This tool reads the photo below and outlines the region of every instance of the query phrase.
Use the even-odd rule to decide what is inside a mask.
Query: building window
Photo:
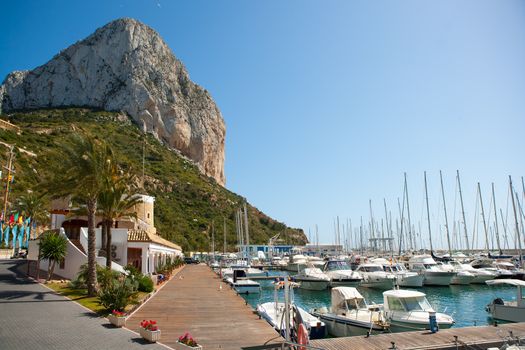
[[[66,268],[65,267],[65,259],[62,259],[59,264],[59,268],[62,269]]]
[[[148,220],[150,217],[150,213],[148,211],[147,216]]]

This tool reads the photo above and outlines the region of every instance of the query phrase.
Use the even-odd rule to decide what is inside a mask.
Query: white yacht
[[[315,267],[322,269],[325,263],[325,261],[319,257],[313,256],[308,256],[307,259],[307,263],[311,264]]]
[[[307,260],[306,256],[300,254],[296,254],[296,255],[291,256],[287,266],[286,269],[288,271],[295,272],[299,272],[306,266]]]
[[[415,331],[429,329],[429,312],[435,312],[426,298],[425,294],[417,291],[403,290],[396,289],[383,292],[383,304],[385,319],[390,325],[390,330],[394,332]],[[455,323],[451,316],[441,313],[435,313],[436,319],[439,329],[445,329],[449,328]]]
[[[479,258],[471,262],[471,266],[478,270],[491,272],[495,274],[495,279],[512,279],[514,274],[509,270],[496,265],[494,260],[489,258]]]
[[[383,258],[372,259],[371,262],[382,265],[383,269],[385,272],[394,274],[396,278],[396,284],[401,287],[422,287],[424,280],[424,276],[417,273],[418,272],[407,271],[405,267],[401,264],[396,262],[391,262]]]
[[[457,274],[456,272],[446,271],[440,268],[435,261],[430,255],[415,255],[408,260],[409,269],[412,271],[417,272],[424,275],[424,285],[431,285],[446,286],[450,285],[452,280]]]
[[[329,286],[330,282],[330,278],[325,274],[319,268],[313,267],[308,267],[301,270],[297,275],[293,276],[293,279],[300,284],[300,288],[310,290],[324,290]]]
[[[330,279],[330,286],[334,287],[337,286],[356,286],[362,282],[363,278],[358,272],[353,271],[347,261],[343,260],[330,260],[325,263],[323,267],[323,271]]]
[[[454,260],[447,263],[454,267],[455,271],[464,271],[468,272],[474,276],[470,282],[472,284],[484,284],[488,280],[494,279],[496,277],[496,273],[494,271],[490,271],[482,269],[476,269],[469,264],[464,263]]]
[[[388,323],[384,320],[383,315],[379,305],[368,305],[362,295],[353,287],[336,287],[331,290],[331,308],[324,307],[316,309],[310,310],[311,314],[317,317],[326,324],[329,334],[338,337],[364,335],[370,333],[381,333],[388,330]]]
[[[241,270],[241,269],[245,271],[246,277],[251,278],[261,277],[265,277],[268,276],[268,272],[257,268],[253,268],[249,265],[245,264],[234,264],[227,268],[222,269],[221,273],[223,277],[227,278],[228,277],[232,277],[233,275],[234,270]]]
[[[447,261],[449,262],[437,263],[440,268],[445,271],[455,272],[456,274],[452,279],[450,283],[452,285],[467,285],[472,283],[475,279],[475,275],[469,271],[462,269],[456,262],[452,261]]]
[[[384,271],[382,265],[371,263],[365,263],[357,266],[356,272],[360,273],[363,277],[363,281],[361,282],[361,286],[364,287],[379,289],[390,289],[394,287],[395,283],[396,276],[392,273],[388,273]]]
[[[255,294],[261,292],[261,288],[259,283],[253,280],[247,279],[246,273],[244,269],[239,269],[233,271],[233,276],[224,278],[224,281],[232,286],[235,291],[240,294]]]
[[[505,301],[500,298],[494,299],[491,303],[487,305],[486,310],[491,314],[492,318],[512,322],[525,322],[525,281],[514,279],[498,279],[486,281],[486,284],[491,285],[498,285],[503,284],[517,286],[517,292],[516,301]]]

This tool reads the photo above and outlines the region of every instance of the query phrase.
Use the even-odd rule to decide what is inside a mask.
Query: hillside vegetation
[[[0,142],[16,145],[15,167],[16,171],[15,180],[10,197],[11,200],[28,190],[38,191],[39,182],[53,170],[48,157],[49,152],[58,148],[65,144],[73,133],[93,135],[105,141],[112,146],[124,171],[133,172],[141,183],[143,152],[144,148],[144,192],[155,197],[155,225],[162,236],[182,246],[184,250],[193,250],[206,251],[210,250],[211,226],[214,224],[217,250],[223,250],[223,222],[226,222],[226,237],[228,249],[232,251],[237,243],[237,237],[235,229],[235,212],[244,203],[245,199],[219,185],[212,179],[202,174],[193,163],[162,144],[152,136],[142,133],[136,125],[132,123],[128,117],[117,113],[75,108],[70,109],[35,110],[0,116],[21,128],[21,134],[8,130],[0,129]],[[302,244],[306,243],[306,238],[302,230],[289,228],[282,223],[274,220],[252,206],[248,205],[250,241],[254,243],[267,243],[269,238],[278,233],[282,243]],[[7,158],[7,148],[0,144],[0,160],[5,166]],[[19,150],[18,146],[34,153],[36,157]]]

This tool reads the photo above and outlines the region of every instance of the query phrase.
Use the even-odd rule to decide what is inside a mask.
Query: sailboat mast
[[[429,207],[428,194],[427,183],[426,172],[425,170],[424,175],[425,192],[426,200],[427,217],[428,227],[429,236],[430,248],[431,252],[433,251],[433,247],[431,231],[430,216],[429,211]]]
[[[498,248],[500,255],[504,254],[503,253],[500,242],[499,232],[497,216],[496,202],[495,195],[494,184],[492,181],[492,188],[493,206],[495,217],[495,228],[496,240]]]
[[[516,206],[515,204],[514,193],[511,176],[509,174],[509,183],[510,193],[512,198],[513,212],[514,212],[515,226],[516,234],[518,242],[520,267],[521,266],[523,266],[522,255],[521,237],[517,218]]]
[[[441,189],[443,201],[444,210],[445,218],[445,225],[447,237],[448,248],[449,252],[449,256],[452,257],[452,250],[451,246],[449,229],[447,212],[446,208],[446,204],[444,190],[442,174],[441,169],[440,172],[440,177]]]
[[[407,209],[408,223],[408,238],[411,251],[412,250],[414,250],[415,246],[415,242],[414,242],[412,229],[410,212],[409,205],[409,198],[407,180],[407,176],[405,171],[404,176],[404,184],[406,196]]]
[[[250,243],[249,238],[249,233],[248,220],[246,203],[245,201],[244,206],[244,218],[245,222],[246,240],[246,250],[248,262],[249,262],[249,251],[248,251]]]
[[[372,208],[372,202],[370,198],[369,203],[370,214],[371,226],[371,230],[369,240],[371,239],[372,240],[373,248],[372,250],[375,251],[376,245],[375,237],[374,222]]]
[[[478,181],[478,191],[480,202],[481,213],[483,222],[485,235],[486,239],[486,246],[488,252],[489,250],[489,242],[487,226],[484,213],[484,210],[482,198],[480,186],[480,184]]]
[[[464,231],[466,246],[466,250],[468,254],[469,248],[469,242],[468,237],[466,220],[465,215],[464,204],[462,194],[461,183],[460,181],[459,170],[457,170],[457,179],[459,191],[462,214]]]

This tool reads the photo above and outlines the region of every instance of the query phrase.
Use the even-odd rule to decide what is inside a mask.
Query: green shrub
[[[149,293],[153,291],[154,289],[154,284],[152,280],[149,276],[145,275],[143,275],[138,281],[138,291]]]
[[[126,278],[119,280],[114,280],[109,284],[102,288],[99,292],[99,300],[101,304],[108,310],[124,310],[127,305],[131,303],[131,298],[135,291],[137,287],[137,283],[128,278]]]

